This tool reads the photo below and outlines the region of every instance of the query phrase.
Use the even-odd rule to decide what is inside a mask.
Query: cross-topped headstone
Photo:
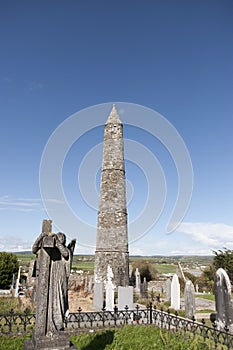
[[[66,247],[66,238],[65,234],[60,232],[56,234],[52,234],[52,222],[49,220],[43,220],[42,232],[36,240],[32,249],[33,253],[37,255],[37,270],[36,274],[37,279],[36,292],[36,319],[35,330],[32,341],[25,342],[25,349],[55,349],[59,350],[70,349],[70,341],[64,331],[64,320],[66,312],[68,312],[68,279],[70,272],[72,258],[76,240],[72,240],[70,244]]]

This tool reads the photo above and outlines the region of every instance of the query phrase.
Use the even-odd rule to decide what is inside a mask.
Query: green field
[[[160,274],[169,273],[176,273],[177,263],[181,261],[183,265],[194,267],[199,264],[204,265],[208,265],[212,261],[212,257],[210,256],[201,257],[197,256],[191,256],[193,257],[187,256],[172,257],[164,256],[166,257],[160,256],[151,256],[147,257],[137,256],[130,256],[129,259],[131,264],[142,260],[149,263],[155,264],[156,269]],[[79,270],[90,271],[90,272],[94,271],[94,255],[74,255],[73,259],[73,263],[72,267]],[[20,264],[21,265],[27,267],[31,259],[35,259],[35,255],[31,253],[16,253]]]
[[[34,254],[30,253],[16,253],[17,257],[19,262],[26,263],[27,263],[31,260],[33,260],[37,257]]]
[[[73,261],[72,268],[74,269],[86,271],[94,271],[94,262],[90,261],[79,261],[77,262]]]
[[[157,271],[161,274],[174,273],[176,272],[177,266],[173,264],[156,264],[155,266]]]

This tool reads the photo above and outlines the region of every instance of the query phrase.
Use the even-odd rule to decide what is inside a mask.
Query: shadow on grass
[[[103,333],[100,334],[96,334],[95,338],[86,346],[81,349],[83,350],[104,350],[106,346],[107,345],[112,343],[114,338],[114,331],[108,330]]]

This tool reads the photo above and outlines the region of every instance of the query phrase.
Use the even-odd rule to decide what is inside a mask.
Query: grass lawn
[[[26,335],[24,336],[1,336],[0,339],[0,349],[3,350],[23,350],[24,346],[24,342],[25,340],[30,338],[30,335]]]
[[[174,333],[170,333],[167,331],[158,329],[153,326],[125,326],[120,329],[107,330],[96,333],[86,333],[71,337],[71,339],[79,350],[151,350],[157,349],[162,350],[171,350],[196,349],[202,350],[210,348],[203,342],[197,339],[188,340],[184,340],[184,337]]]
[[[196,294],[195,297],[202,298],[207,300],[211,300],[214,301],[215,300],[215,296],[212,294]]]
[[[71,340],[78,350],[152,350],[156,349],[161,350],[204,350],[213,349],[214,344],[207,339],[206,342],[201,338],[197,336],[193,338],[190,332],[191,339],[178,333],[170,333],[166,330],[162,330],[153,326],[145,325],[146,326],[141,325],[135,326],[128,325],[121,328],[105,330],[91,333],[83,333],[71,336]],[[25,340],[31,338],[30,334],[25,336],[0,336],[0,350],[23,350],[23,345]],[[219,345],[216,349],[224,349],[226,348]]]

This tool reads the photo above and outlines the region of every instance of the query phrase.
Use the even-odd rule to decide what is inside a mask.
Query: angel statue
[[[41,334],[41,326],[43,329],[42,333],[45,335],[53,334],[64,330],[64,319],[69,310],[68,305],[68,280],[71,268],[73,254],[75,247],[76,239],[73,239],[66,247],[66,237],[64,233],[51,234],[42,232],[35,242],[32,248],[32,252],[37,255],[37,317],[40,322],[39,330]]]

